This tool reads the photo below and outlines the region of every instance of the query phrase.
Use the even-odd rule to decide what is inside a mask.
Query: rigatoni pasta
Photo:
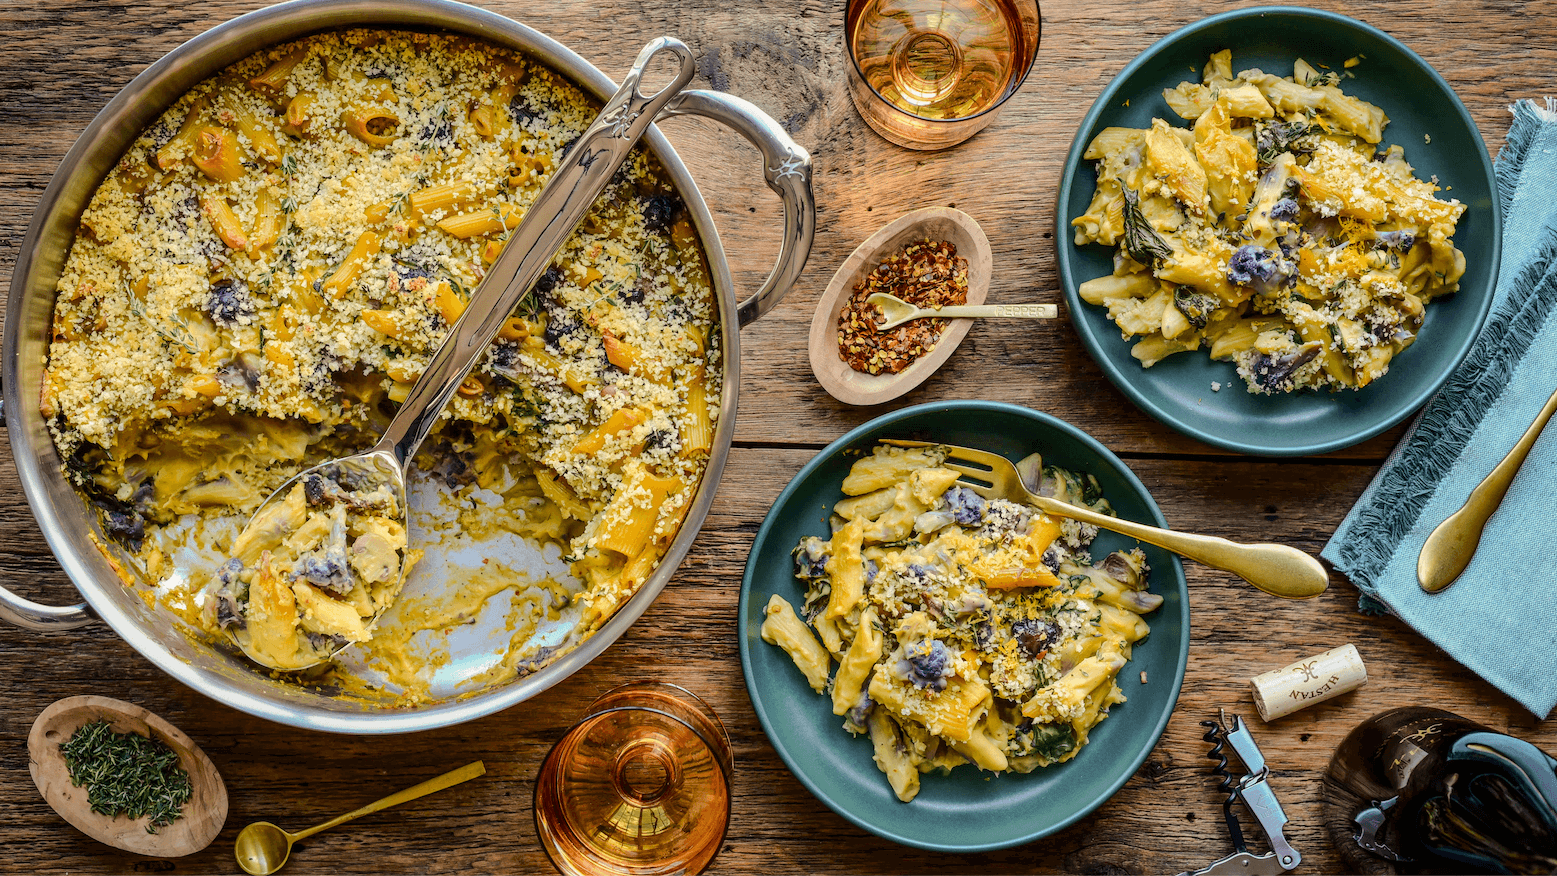
[[[1156,118],[1149,129],[1106,128],[1091,141],[1083,157],[1097,161],[1098,188],[1085,213],[1073,220],[1076,242],[1118,246],[1112,275],[1085,281],[1078,290],[1084,302],[1104,307],[1125,338],[1139,338],[1131,352],[1146,368],[1174,354],[1208,348],[1212,358],[1233,361],[1251,393],[1278,394],[1302,388],[1362,388],[1384,376],[1392,359],[1415,341],[1426,302],[1457,290],[1466,261],[1451,239],[1465,205],[1436,197],[1437,184],[1416,179],[1400,145],[1379,149],[1387,117],[1380,108],[1342,92],[1339,75],[1298,60],[1289,78],[1252,68],[1233,75],[1230,51],[1213,54],[1199,83],[1185,82],[1162,94],[1170,109],[1193,124],[1183,129]]]
[[[853,465],[841,488],[848,498],[835,503],[831,538],[803,538],[793,553],[806,596],[799,611],[779,594],[770,595],[760,635],[788,652],[814,691],[830,694],[832,710],[850,733],[870,735],[876,761],[899,799],[908,802],[919,792],[920,774],[971,763],[984,770],[1025,772],[1075,757],[1096,724],[1125,698],[1114,679],[1149,628],[1141,616],[1161,605],[1161,597],[1146,592],[1148,570],[1141,550],[1119,551],[1094,564],[1086,550],[1097,529],[1082,523],[1053,520],[1031,507],[1001,500],[986,500],[956,483],[958,473],[943,467],[945,449],[878,447]],[[1039,490],[1068,502],[1111,513],[1094,480],[1029,460],[1023,465],[1042,474]]]

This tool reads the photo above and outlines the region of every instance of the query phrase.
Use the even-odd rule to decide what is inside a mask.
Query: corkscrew
[[[1212,746],[1206,757],[1215,761],[1212,771],[1218,778],[1218,790],[1226,794],[1223,803],[1224,816],[1234,851],[1229,855],[1203,868],[1183,873],[1178,876],[1221,876],[1225,874],[1247,874],[1251,876],[1278,876],[1297,867],[1302,855],[1285,840],[1283,829],[1288,820],[1268,781],[1270,771],[1258,746],[1241,718],[1234,716],[1230,719],[1223,710],[1219,720],[1200,722],[1207,729],[1203,737]],[[1241,825],[1233,806],[1240,802],[1255,817],[1272,850],[1260,856],[1248,851]],[[1225,748],[1230,746],[1247,771],[1236,777],[1230,770]]]

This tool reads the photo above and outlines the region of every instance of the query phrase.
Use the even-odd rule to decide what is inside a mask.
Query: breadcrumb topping
[[[310,37],[248,57],[191,90],[135,141],[85,210],[59,282],[41,406],[72,481],[103,509],[109,534],[136,551],[146,525],[167,524],[181,514],[245,514],[303,465],[370,446],[406,395],[563,154],[599,110],[594,100],[542,63],[465,38],[416,33],[356,30]],[[664,545],[706,466],[707,430],[717,421],[722,384],[717,316],[708,270],[685,204],[656,160],[640,147],[629,158],[448,406],[425,464],[484,477],[512,461],[534,467],[547,497],[575,520],[573,558],[595,557],[593,581],[617,576],[627,560],[582,537],[585,523],[619,497],[627,461],[674,485],[655,523],[651,545]]]

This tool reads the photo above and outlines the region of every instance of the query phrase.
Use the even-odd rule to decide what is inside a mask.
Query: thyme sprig
[[[147,315],[144,303],[132,292],[127,290],[128,308],[132,314],[148,323],[159,336],[168,344],[179,347],[192,354],[199,354],[195,339],[189,328],[187,319],[175,313],[170,316],[173,326],[164,325],[162,321],[152,319]]]
[[[179,764],[179,756],[164,743],[133,732],[115,733],[105,719],[82,725],[60,748],[74,785],[88,788],[88,799],[94,812],[112,817],[125,816],[131,819],[150,815],[146,830],[151,833],[181,817],[182,806],[192,797],[192,787],[189,775]]]

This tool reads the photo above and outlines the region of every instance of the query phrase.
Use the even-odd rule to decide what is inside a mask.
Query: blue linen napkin
[[[1557,101],[1548,98],[1544,107],[1524,100],[1511,108],[1515,119],[1495,164],[1499,198],[1504,218],[1501,268],[1488,321],[1466,361],[1428,404],[1321,553],[1363,591],[1362,611],[1391,611],[1449,654],[1544,719],[1557,704],[1557,424],[1545,430],[1527,458],[1500,508],[1490,520],[1473,561],[1453,587],[1439,594],[1425,594],[1416,583],[1416,560],[1429,533],[1457,508],[1525,432],[1557,384]]]

